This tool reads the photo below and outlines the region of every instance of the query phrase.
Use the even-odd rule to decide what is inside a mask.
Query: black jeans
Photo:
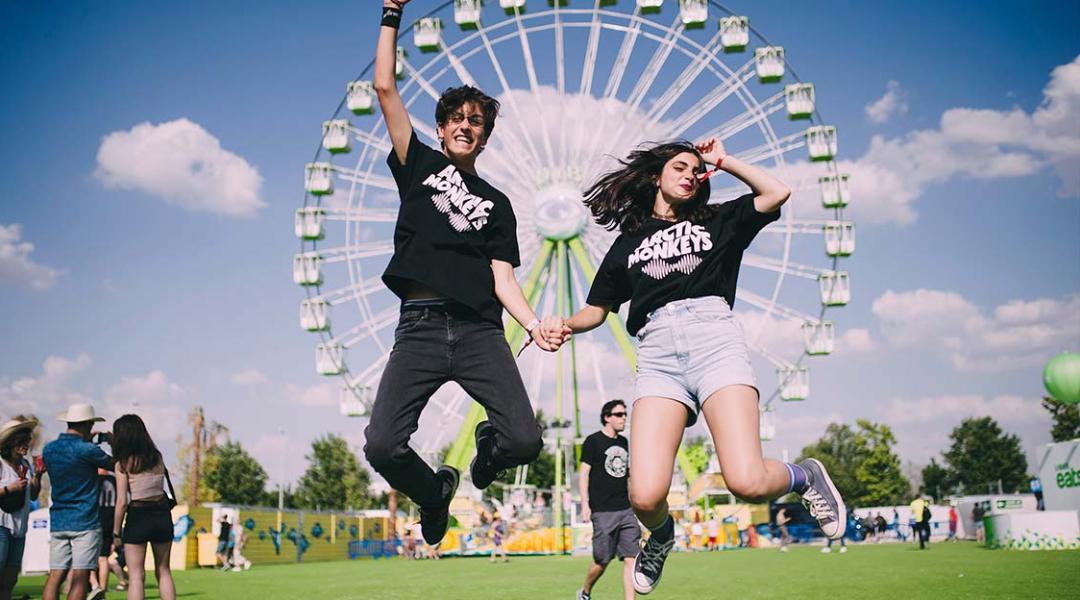
[[[501,328],[482,320],[468,309],[450,305],[403,310],[395,335],[395,342],[382,376],[366,431],[365,456],[374,469],[395,489],[405,494],[422,507],[436,505],[440,499],[434,472],[409,445],[410,436],[417,430],[419,418],[431,395],[447,381],[455,382],[484,407],[495,431],[495,443],[490,461],[498,470],[532,462],[539,455],[542,445],[540,429],[515,361]]]

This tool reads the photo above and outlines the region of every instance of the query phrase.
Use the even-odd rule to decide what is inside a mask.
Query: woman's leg
[[[744,385],[731,385],[716,391],[706,399],[702,409],[714,443],[725,481],[731,492],[741,499],[750,502],[759,502],[769,500],[791,491],[791,477],[788,469],[782,462],[763,458],[760,441],[759,424],[758,393],[754,388]]]
[[[143,600],[145,596],[145,570],[146,544],[129,544],[125,543],[124,548],[125,556],[129,572],[127,596],[127,600]]]
[[[682,403],[668,398],[654,397],[643,397],[634,402],[631,417],[629,493],[631,504],[638,519],[649,529],[656,529],[665,522],[668,516],[667,496],[671,485],[675,459],[686,426],[687,408]]]
[[[151,546],[154,559],[156,580],[157,578],[159,593],[161,600],[176,600],[176,595],[175,584],[171,573],[170,562],[170,557],[172,542],[152,542]]]

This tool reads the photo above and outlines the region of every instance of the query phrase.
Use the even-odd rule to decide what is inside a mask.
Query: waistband
[[[668,315],[672,316],[688,312],[693,312],[695,308],[721,308],[724,310],[731,310],[724,296],[704,296],[699,297],[676,300],[667,303],[649,313],[646,318],[650,321],[656,318]]]
[[[480,319],[480,315],[473,309],[459,302],[446,298],[433,298],[429,299],[424,299],[406,300],[401,305],[401,313],[423,311],[448,315],[460,318],[466,318],[472,320],[476,320]]]

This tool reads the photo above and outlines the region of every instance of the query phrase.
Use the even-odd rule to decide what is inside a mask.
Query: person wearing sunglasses
[[[626,429],[627,409],[624,400],[616,399],[603,404],[600,417],[603,427],[586,438],[582,444],[578,486],[581,498],[581,514],[583,522],[591,520],[593,529],[592,547],[593,561],[588,570],[583,586],[577,593],[577,600],[591,600],[592,588],[616,555],[623,563],[623,581],[624,597],[629,600],[635,597],[632,581],[633,571],[633,559],[639,552],[641,533],[640,525],[630,505],[628,493],[628,441],[621,433]]]
[[[762,502],[793,492],[800,494],[828,538],[840,538],[844,532],[847,517],[839,494],[819,460],[809,459],[796,464],[764,459],[759,436],[759,395],[742,327],[733,312],[739,271],[745,250],[764,227],[780,218],[780,209],[791,194],[789,187],[763,169],[727,154],[722,141],[712,138],[698,143],[674,142],[637,148],[618,168],[606,174],[584,193],[584,201],[598,224],[621,232],[600,263],[584,308],[567,320],[545,318],[542,335],[569,335],[597,328],[612,310],[629,300],[627,332],[638,337],[629,495],[638,519],[652,532],[635,560],[634,587],[642,595],[651,592],[659,582],[665,561],[674,544],[674,522],[666,506],[676,455],[685,430],[703,413],[714,443],[722,472],[731,492],[745,501]],[[750,193],[726,202],[711,203],[710,175],[721,171],[749,187]]]

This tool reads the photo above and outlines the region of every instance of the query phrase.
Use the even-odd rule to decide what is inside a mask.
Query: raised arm
[[[394,23],[400,23],[402,9],[409,0],[384,0],[383,5],[382,21],[376,54],[374,78],[374,86],[390,138],[396,155],[401,164],[405,162],[410,141],[413,131],[408,111],[398,91],[395,73],[397,54],[397,40],[398,28]]]
[[[733,155],[727,154],[722,142],[713,137],[695,144],[707,162],[732,175],[749,186],[755,195],[754,206],[759,213],[765,213],[774,212],[787,201],[791,194],[791,190],[788,186],[765,170],[761,168],[742,161]]]

